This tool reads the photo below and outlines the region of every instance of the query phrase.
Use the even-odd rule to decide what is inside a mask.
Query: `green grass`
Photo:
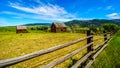
[[[96,59],[94,63],[91,67],[92,68],[120,68],[120,30],[113,38],[109,44],[106,48]]]
[[[0,27],[0,32],[15,32],[16,31],[16,27],[14,26],[7,26],[5,27]]]

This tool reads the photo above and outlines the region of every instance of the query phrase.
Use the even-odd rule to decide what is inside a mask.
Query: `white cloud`
[[[84,20],[93,19],[91,18],[77,18],[75,14],[74,16],[73,14],[66,11],[65,8],[62,7],[57,5],[49,4],[51,3],[45,4],[40,1],[40,0],[36,0],[34,1],[40,5],[33,6],[35,5],[29,6],[31,7],[27,6],[24,6],[24,4],[16,2],[15,3],[9,2],[9,6],[18,10],[25,12],[26,13],[20,13],[8,11],[1,12],[4,14],[14,15],[13,16],[13,18],[19,18],[17,19],[21,18],[34,19],[42,20],[53,21],[63,21],[61,22],[66,21],[68,21],[76,19],[80,20]],[[92,9],[89,9],[89,11],[92,11]]]
[[[18,13],[7,11],[5,11],[0,13],[5,14],[14,15],[14,17],[12,18],[23,19],[23,18],[32,19],[43,20],[56,21],[60,21],[60,22],[74,20],[90,20],[95,18],[71,18],[57,17],[53,17],[55,18],[47,16],[42,16],[35,14],[34,15],[32,14],[33,15],[29,14]],[[66,17],[67,17],[67,16],[66,15]]]
[[[28,14],[18,13],[7,11],[1,12],[3,14],[14,15],[13,19],[14,18],[21,19],[25,18],[30,19],[36,19],[43,20],[56,21],[66,21],[73,20],[73,18],[66,18],[62,17],[64,18],[60,17],[56,17],[44,16],[46,15],[43,16],[35,14]],[[66,15],[66,17],[67,17],[67,16]]]
[[[110,14],[109,14],[106,16],[112,19],[120,19],[120,14],[118,13],[112,13]]]
[[[48,19],[49,16],[50,19],[50,17],[54,19],[55,18],[56,19],[57,18],[61,18],[59,19],[58,19],[59,21],[62,17],[62,19],[68,19],[66,20],[70,19],[68,17],[74,18],[75,16],[67,12],[64,8],[57,5],[48,4],[46,5],[43,4],[36,7],[34,5],[32,8],[28,7],[20,6],[20,3],[19,6],[17,2],[17,4],[15,3],[10,3],[10,6],[16,9],[29,13],[35,14],[40,16],[47,17],[47,18],[44,19]]]
[[[39,4],[43,4],[42,5],[44,4],[39,0],[35,0],[33,1]]]
[[[101,10],[115,10],[115,8],[113,6],[109,5],[110,6],[103,7],[99,7],[96,9]]]

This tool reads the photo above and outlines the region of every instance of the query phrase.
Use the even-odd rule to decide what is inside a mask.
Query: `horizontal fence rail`
[[[82,63],[84,61],[91,55],[94,53],[95,53],[95,51],[91,51],[88,53],[83,57],[75,63],[72,67],[73,68],[78,68]],[[107,41],[103,42],[98,46],[97,47],[97,48],[102,45],[109,40],[105,40]],[[98,57],[99,52],[98,54],[95,54],[92,58],[94,59],[97,55]],[[96,46],[93,47],[96,49]],[[102,48],[101,48],[102,50],[104,49]],[[105,44],[105,46],[106,46],[106,45]],[[87,67],[86,66],[86,68],[87,68]],[[88,66],[88,68],[89,68],[89,67]]]
[[[9,66],[23,61],[39,56],[55,51],[69,46],[80,42],[84,40],[87,40],[87,44],[80,48],[62,57],[55,61],[53,61],[46,65],[41,68],[52,68],[57,65],[72,57],[80,52],[86,48],[87,48],[87,54],[78,60],[72,67],[73,68],[78,68],[85,60],[86,62],[88,58],[91,59],[90,62],[84,67],[86,68],[90,67],[92,63],[93,63],[95,59],[102,50],[107,46],[107,42],[111,39],[112,35],[111,33],[106,33],[104,30],[104,34],[101,34],[105,37],[101,38],[93,39],[93,35],[94,36],[90,30],[87,31],[87,36],[83,38],[81,38],[77,40],[73,41],[60,45],[56,46],[43,50],[42,50],[28,54],[27,54],[23,56],[21,56],[14,58],[4,60],[0,60],[0,68],[3,67]],[[101,40],[103,39],[105,40],[101,43],[93,47],[93,43],[96,41]],[[96,53],[96,49],[100,48],[98,47],[101,47],[99,51],[97,52]],[[106,35],[109,34],[109,37]]]
[[[93,51],[92,51],[88,53],[83,57],[74,64],[71,68],[77,68],[81,65],[79,64],[83,64],[81,63],[86,60],[87,59],[89,59],[87,58],[95,52]]]
[[[95,60],[95,59],[105,48],[108,44],[105,44],[93,57],[94,60],[90,60],[90,61],[85,67],[85,68],[89,68]]]
[[[104,39],[105,38],[95,38],[97,39],[93,39],[93,41],[96,41]]]
[[[41,68],[51,68],[60,63],[72,57],[78,53],[92,44],[94,43],[92,42],[88,44],[79,49],[78,49],[67,55],[61,58],[54,62],[52,62],[49,64]]]
[[[103,51],[108,44],[106,44],[95,54],[92,58],[94,59],[89,61],[89,62],[85,67],[85,68],[89,68],[93,63],[94,62],[96,57]],[[105,40],[109,42],[111,42],[109,41],[113,38],[111,37],[109,37],[109,40]]]
[[[108,40],[105,41],[93,47],[94,51],[96,49],[107,42]]]
[[[52,47],[45,50],[41,50],[37,52],[32,53],[22,56],[21,56],[14,58],[4,60],[0,60],[0,67],[2,67],[6,66],[20,62],[26,60],[39,56],[47,53],[52,52],[59,49],[66,47],[71,45],[82,41],[93,36],[93,35],[89,36],[73,41],[65,44],[64,44]]]

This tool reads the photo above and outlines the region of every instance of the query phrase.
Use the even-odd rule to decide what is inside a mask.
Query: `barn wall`
[[[51,32],[66,32],[66,27],[62,27],[56,28],[54,24],[52,24],[51,27]]]
[[[18,29],[17,28],[16,33],[26,33],[28,31],[25,29]]]

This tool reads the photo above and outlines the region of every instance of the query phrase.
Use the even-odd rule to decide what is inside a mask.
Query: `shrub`
[[[37,30],[41,30],[46,31],[48,30],[48,26],[40,26],[42,27],[37,27]]]
[[[120,30],[119,29],[118,25],[114,24],[104,24],[102,25],[104,29],[105,30],[109,32],[114,31]]]
[[[94,26],[90,26],[89,29],[96,33],[98,30],[97,31],[97,26],[93,25]]]

